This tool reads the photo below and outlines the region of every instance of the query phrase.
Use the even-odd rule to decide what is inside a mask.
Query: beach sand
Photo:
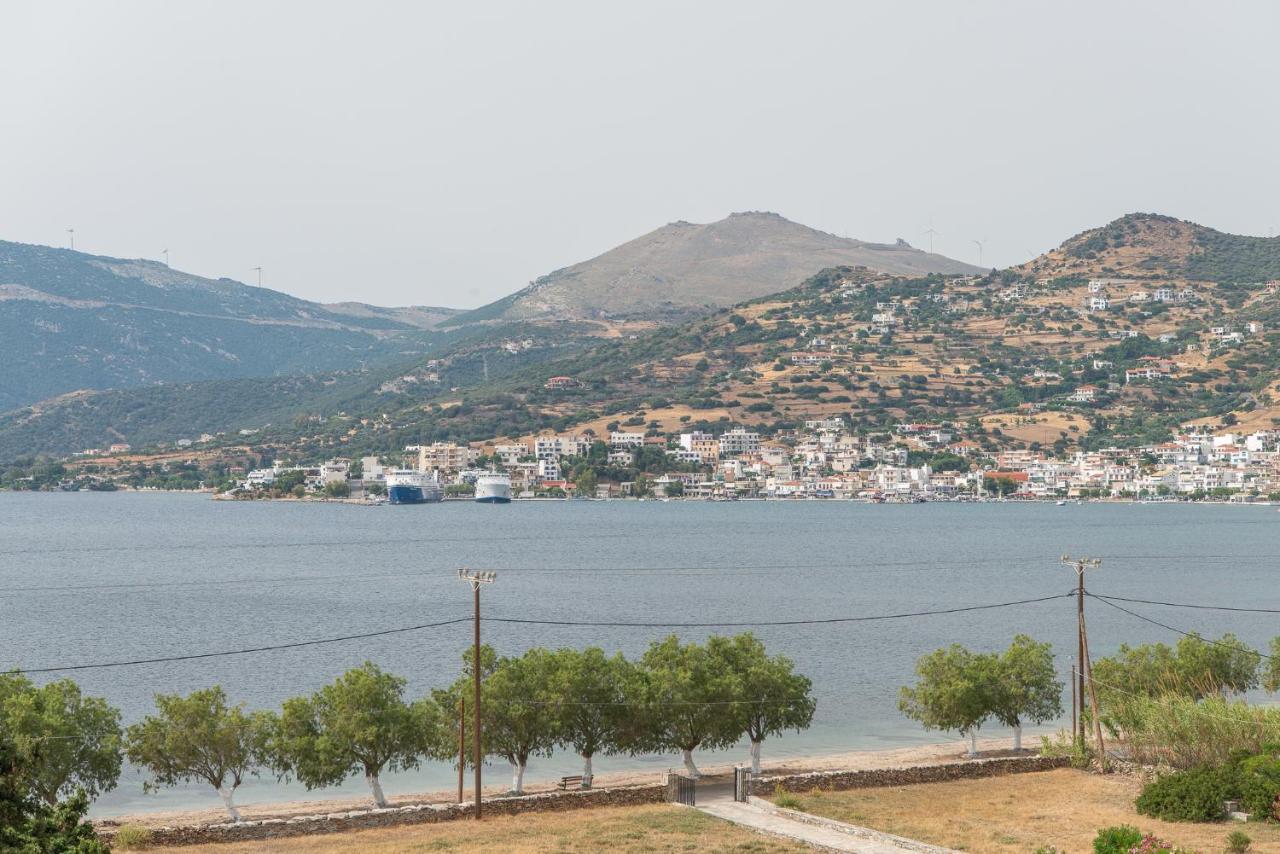
[[[879,769],[966,761],[965,745],[958,741],[872,751],[858,751],[774,760],[761,760],[761,775],[795,774],[822,771]],[[373,807],[369,797],[356,798],[344,797],[239,806],[244,821],[340,812]],[[220,806],[198,809],[124,814],[98,820],[96,824],[107,826],[134,824],[156,827],[221,823],[227,821],[227,814]],[[594,781],[596,788],[657,783],[664,772],[646,771],[597,774]],[[391,806],[454,802],[457,793],[457,788],[387,797]],[[980,759],[1012,755],[1012,738],[978,739]],[[507,794],[505,782],[510,779],[505,766],[486,770],[486,776],[496,784],[485,788],[486,798]],[[732,773],[733,764],[709,764],[700,768],[705,777]],[[526,794],[556,789],[554,781],[526,785]],[[471,775],[468,771],[465,795],[471,797]],[[1033,738],[1024,738],[1024,745],[1035,743]],[[673,757],[672,768],[679,764],[678,758]]]

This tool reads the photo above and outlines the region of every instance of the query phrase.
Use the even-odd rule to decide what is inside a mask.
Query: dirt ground
[[[889,788],[800,794],[795,796],[804,811],[951,848],[981,854],[1027,854],[1041,846],[1053,846],[1066,854],[1092,851],[1092,841],[1099,828],[1126,823],[1185,849],[1211,854],[1225,850],[1225,839],[1232,830],[1244,830],[1253,840],[1252,853],[1280,852],[1280,826],[1258,823],[1185,824],[1165,822],[1137,814],[1132,805],[1141,787],[1136,779],[1116,775],[1105,777],[1067,769],[990,778]]]
[[[805,846],[763,837],[686,807],[672,806],[612,807],[565,812],[493,817],[479,823],[462,821],[256,842],[147,849],[192,854],[332,854],[357,851],[372,854],[437,851],[464,852],[503,852],[507,854],[534,854],[538,852],[718,852],[740,854],[811,851]]]

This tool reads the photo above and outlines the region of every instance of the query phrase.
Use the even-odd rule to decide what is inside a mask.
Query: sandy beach
[[[958,741],[874,751],[854,751],[810,757],[761,761],[761,775],[791,774],[837,770],[867,770],[966,761],[965,745]],[[261,820],[371,808],[371,799],[345,797],[238,806],[244,820]],[[219,806],[206,809],[131,813],[101,819],[94,823],[104,826],[135,824],[156,827],[221,823],[227,821],[227,813]],[[654,783],[665,773],[646,770],[595,775],[596,788]],[[389,804],[396,807],[425,803],[447,803],[456,800],[456,788],[388,797]],[[978,739],[980,759],[1012,754],[1013,738]],[[506,795],[507,768],[500,766],[486,772],[495,785],[485,787],[486,797]],[[708,764],[700,767],[705,777],[732,773],[733,764]],[[555,783],[541,782],[526,786],[527,794],[555,789]],[[1033,745],[1038,741],[1034,736],[1024,738],[1024,745]],[[468,772],[466,794],[470,796],[470,776]],[[673,768],[680,763],[673,757]]]

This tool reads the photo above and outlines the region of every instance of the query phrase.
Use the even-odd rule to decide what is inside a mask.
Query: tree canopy
[[[234,792],[249,774],[255,775],[266,762],[266,745],[274,726],[271,714],[266,712],[247,713],[242,705],[230,706],[220,685],[187,695],[156,695],[157,712],[128,728],[126,753],[131,762],[152,772],[155,786],[172,786],[182,782],[205,781],[217,790],[233,820],[240,821],[240,815],[233,802]]]
[[[440,711],[430,698],[408,704],[403,698],[406,681],[370,663],[351,669],[312,695],[286,700],[270,749],[273,765],[284,775],[291,774],[309,788],[337,785],[355,773],[363,773],[378,807],[387,806],[379,778],[383,771],[418,767],[423,756],[433,751],[440,738],[442,727]]]
[[[74,681],[67,679],[37,687],[19,674],[0,674],[0,729],[8,731],[17,749],[28,754],[28,784],[32,792],[50,806],[80,790],[91,800],[116,786],[122,766],[120,713],[102,698],[84,697]]]

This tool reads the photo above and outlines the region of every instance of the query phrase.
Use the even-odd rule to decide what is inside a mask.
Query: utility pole
[[[1063,564],[1075,570],[1077,577],[1077,611],[1078,637],[1075,679],[1077,683],[1073,685],[1073,693],[1076,699],[1073,710],[1073,718],[1075,735],[1080,745],[1084,744],[1086,736],[1084,706],[1086,699],[1086,673],[1089,678],[1089,688],[1092,689],[1092,673],[1088,663],[1085,615],[1085,571],[1100,567],[1102,560],[1095,558],[1080,558],[1074,559],[1064,554],[1061,559]],[[1100,723],[1097,712],[1096,695],[1090,690],[1090,695],[1093,699],[1093,707],[1094,719],[1099,738],[1099,746],[1101,751]],[[1100,758],[1105,768],[1105,754]]]
[[[466,756],[465,732],[466,728],[465,719],[465,700],[460,697],[458,705],[459,735],[459,759],[458,782],[458,795],[457,802],[460,804],[464,802],[464,787]]]
[[[496,579],[496,571],[474,571],[458,569],[458,577],[472,586],[474,600],[474,641],[473,664],[474,704],[473,750],[475,817],[477,821],[481,819],[482,803],[482,738],[481,715],[481,636],[480,613],[480,588],[482,584],[493,583]]]

